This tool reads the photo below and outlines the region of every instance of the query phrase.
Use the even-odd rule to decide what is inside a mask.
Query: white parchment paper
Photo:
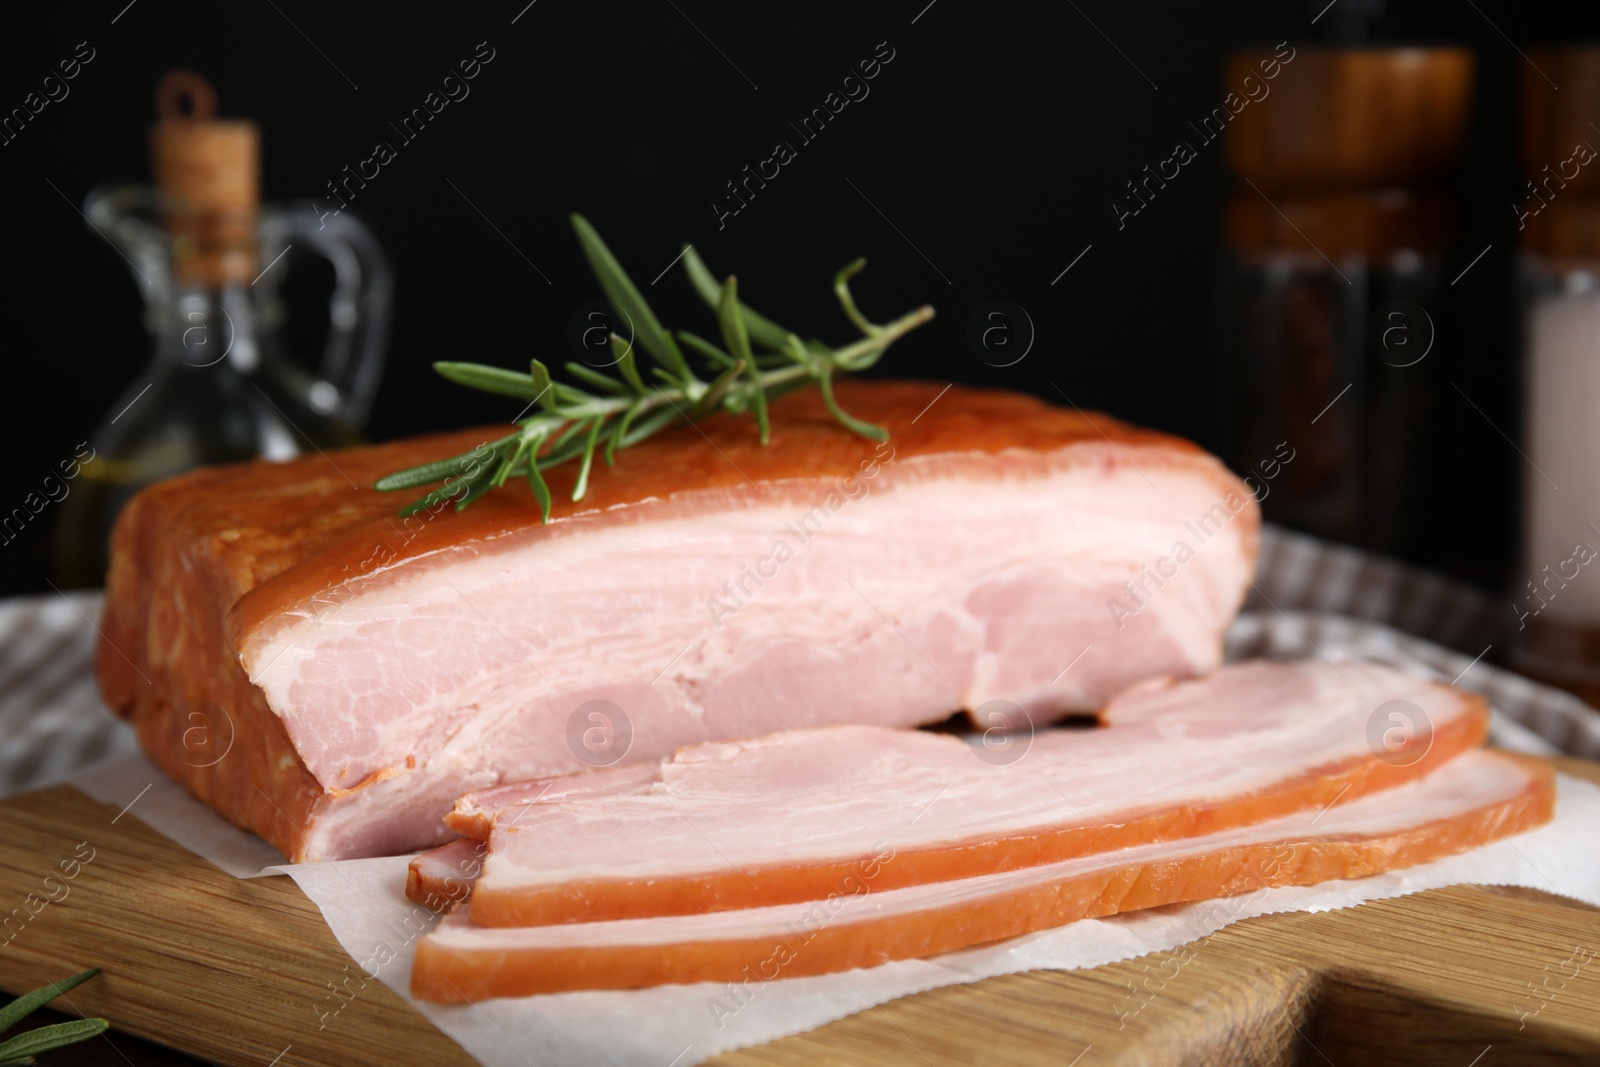
[[[638,1067],[686,1067],[720,1052],[802,1032],[889,1000],[924,990],[1025,970],[1086,968],[1179,947],[1245,918],[1277,912],[1328,910],[1463,883],[1529,886],[1600,905],[1600,786],[1561,776],[1556,819],[1544,828],[1431,864],[1365,879],[1259,891],[1252,894],[1093,920],[927,960],[910,960],[834,975],[729,985],[708,983],[633,991],[559,994],[445,1007],[410,1000],[408,988],[414,942],[434,921],[430,913],[404,898],[406,857],[288,865],[262,841],[236,830],[187,796],[141,757],[133,755],[79,775],[74,784],[101,802],[123,807],[171,839],[239,876],[286,872],[316,905],[353,961],[347,971],[329,978],[351,991],[368,979],[385,983],[487,1067],[576,1063]],[[345,1000],[331,991],[320,1003],[307,1005],[309,1027],[336,1026]],[[1106,1012],[1133,1011],[1136,1001],[1120,1006],[1107,1001]]]

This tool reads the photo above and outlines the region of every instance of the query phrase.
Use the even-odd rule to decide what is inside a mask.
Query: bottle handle
[[[171,266],[167,240],[159,221],[159,197],[150,187],[127,184],[105,183],[94,188],[85,198],[82,213],[90,229],[107,241],[124,256],[146,305],[146,326],[154,333],[160,326],[159,316],[172,296]]]
[[[321,212],[311,202],[265,211],[261,226],[261,260],[269,273],[278,257],[297,247],[327,259],[335,271],[335,286],[330,300],[328,333],[322,362],[308,399],[314,409],[337,418],[359,431],[366,423],[383,368],[392,306],[393,279],[388,261],[372,232],[352,215]]]

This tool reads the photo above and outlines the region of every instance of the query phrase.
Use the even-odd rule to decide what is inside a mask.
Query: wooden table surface
[[[1039,971],[935,990],[882,1005],[810,1032],[715,1058],[718,1065],[1015,1063],[1075,1067],[1115,1064],[1436,1064],[1451,1067],[1600,1062],[1600,909],[1530,890],[1456,887],[1329,913],[1264,916],[1229,926],[1193,948],[1081,971]],[[1,802],[0,900],[14,903],[44,891],[59,899],[0,935],[0,986],[13,994],[95,964],[105,972],[54,1005],[77,1014],[106,1016],[117,1029],[85,1045],[47,1055],[44,1064],[172,1064],[192,1061],[143,1043],[142,1037],[218,1064],[287,1067],[294,1064],[471,1064],[465,1054],[385,986],[372,982],[321,1031],[314,1007],[327,997],[326,981],[351,963],[309,901],[287,877],[238,880],[216,869],[130,817],[60,786]],[[42,881],[85,840],[96,851],[63,895]],[[1600,782],[1600,764],[1558,759],[1561,770]]]

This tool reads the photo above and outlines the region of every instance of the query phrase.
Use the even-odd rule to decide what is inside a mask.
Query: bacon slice
[[[582,797],[646,791],[658,779],[657,767],[639,762],[598,771],[507,784],[461,795],[445,823],[466,837],[417,855],[408,866],[406,894],[413,901],[439,911],[449,911],[466,902],[481,871],[481,862],[487,854],[487,843],[495,820],[505,817],[514,823],[533,805]]]
[[[445,913],[467,902],[482,868],[493,823],[503,813],[515,822],[531,805],[581,797],[644,791],[657,779],[657,767],[640,763],[587,773],[516,783],[468,793],[459,798],[447,824],[467,836],[417,855],[408,866],[406,894],[410,900]]]
[[[894,841],[898,861],[873,884],[880,889],[1015,869],[1099,851],[1200,834],[1352,799],[1420,776],[1484,740],[1489,715],[1483,700],[1472,694],[1375,664],[1307,662],[1231,665],[1202,680],[1139,686],[1105,707],[1102,729],[1044,731],[991,764],[982,739],[856,726],[792,732],[753,741],[695,746],[662,763],[651,776],[577,776],[564,786],[543,782],[502,792],[509,805],[486,816],[490,794],[464,799],[460,826],[492,824],[489,859],[472,895],[472,918],[481,925],[507,927],[755,907],[823,897],[886,839]]]
[[[1096,708],[1122,687],[1155,675],[1193,676],[1213,667],[1254,568],[1260,512],[1250,489],[1192,443],[1013,393],[912,382],[841,382],[843,407],[891,431],[883,446],[839,428],[815,389],[793,393],[772,404],[772,442],[763,448],[752,420],[724,414],[657,434],[593,475],[582,503],[570,501],[576,463],[551,471],[552,521],[546,526],[524,486],[490,493],[461,514],[449,507],[397,519],[404,497],[367,489],[383,473],[470,450],[505,427],[186,474],[143,490],[125,507],[115,530],[97,670],[108,705],[130,718],[149,758],[208,805],[298,860],[400,853],[446,840],[442,819],[461,792],[627,760],[653,763],[685,745],[843,722],[909,728],[999,699],[1021,705],[1043,722],[1065,711]],[[600,752],[586,742],[595,701],[610,702]]]
[[[1548,765],[1477,751],[1460,756],[1421,780],[1320,813],[1311,812],[1177,841],[1114,849],[1053,864],[972,878],[867,893],[866,888],[894,870],[902,856],[890,846],[820,900],[731,912],[508,929],[480,927],[457,912],[418,944],[411,980],[412,995],[427,1001],[456,1002],[585,989],[626,989],[660,984],[796,977],[878,965],[893,959],[929,956],[1093,917],[1280,886],[1362,877],[1451,855],[1542,824],[1553,815],[1554,781]]]
[[[409,899],[438,911],[447,912],[463,904],[470,896],[471,888],[481,872],[482,861],[487,851],[485,843],[469,838],[463,838],[414,857],[408,867],[406,894]]]

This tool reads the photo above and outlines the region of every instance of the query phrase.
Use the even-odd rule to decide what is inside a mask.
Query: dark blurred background
[[[1111,203],[1223,96],[1222,59],[1240,46],[1313,42],[1340,25],[1325,3],[973,4],[959,0],[786,4],[504,2],[414,6],[269,2],[231,5],[120,0],[95,6],[33,5],[9,13],[0,48],[0,107],[18,105],[44,74],[87,42],[94,60],[0,152],[0,193],[7,217],[5,417],[0,418],[0,511],[19,501],[100,422],[149,357],[138,288],[122,258],[78,214],[86,192],[108,179],[146,180],[152,87],[167,69],[187,65],[211,77],[225,115],[256,118],[263,129],[264,193],[269,201],[312,197],[394,135],[391,126],[484,43],[494,53],[462,100],[451,104],[350,202],[380,237],[396,270],[396,306],[389,363],[366,436],[376,439],[511,417],[514,405],[439,382],[428,365],[441,357],[524,366],[531,355],[564,359],[568,316],[597,295],[566,221],[576,209],[595,223],[669,324],[706,331],[713,325],[676,270],[647,287],[690,240],[715,271],[740,273],[742,297],[782,323],[840,341],[852,335],[829,291],[832,271],[860,254],[871,262],[855,289],[866,314],[883,320],[930,301],[940,317],[896,347],[874,373],[1011,387],[1093,408],[1189,437],[1227,455],[1234,421],[1228,352],[1219,341],[1222,201],[1231,186],[1218,148],[1208,148],[1121,230]],[[1434,353],[1439,394],[1428,437],[1445,458],[1429,509],[1436,523],[1412,558],[1494,589],[1510,582],[1523,463],[1509,440],[1519,436],[1514,284],[1515,116],[1522,47],[1600,36],[1597,6],[1392,0],[1372,27],[1373,40],[1464,43],[1478,53],[1476,117],[1456,183],[1466,214],[1447,279],[1490,248],[1433,313],[1453,323]],[[883,44],[894,57],[824,132],[721,229],[712,203],[798,121]],[[1024,308],[1037,333],[1027,358],[1001,369],[979,360],[966,341],[969,316],[995,298]],[[50,529],[40,521],[0,548],[0,594],[44,590]],[[288,278],[290,342],[316,349],[330,272],[312,262]]]

